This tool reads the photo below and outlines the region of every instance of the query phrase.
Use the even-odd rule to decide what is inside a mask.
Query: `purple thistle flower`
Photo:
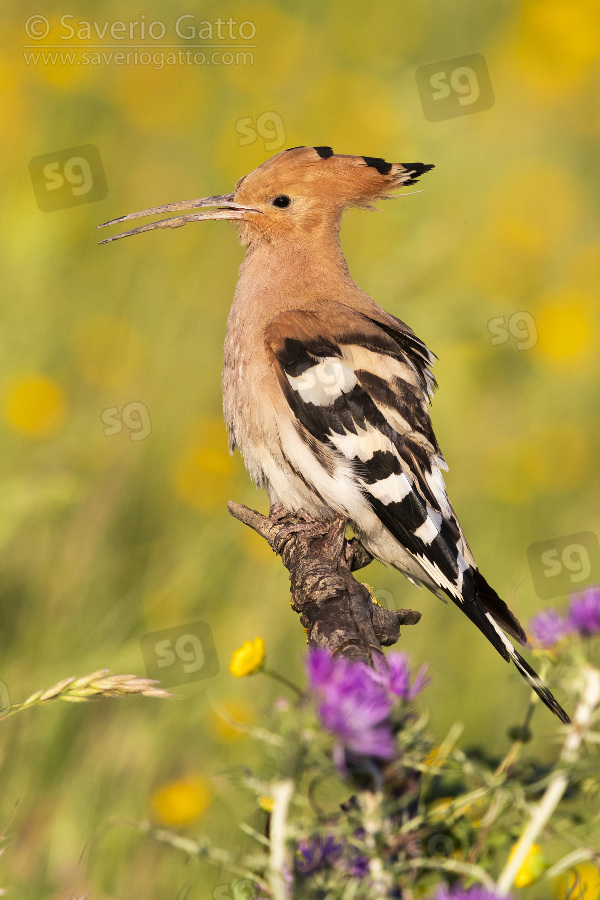
[[[511,897],[491,892],[479,885],[476,885],[466,890],[460,887],[461,886],[450,889],[446,886],[441,887],[435,895],[435,900],[511,900]]]
[[[302,875],[310,875],[317,871],[329,868],[335,868],[355,878],[362,879],[369,873],[369,859],[361,854],[357,849],[343,840],[337,840],[332,836],[317,836],[299,842],[295,865],[296,871]]]
[[[422,665],[417,674],[412,685],[410,683],[410,657],[407,653],[391,651],[387,657],[388,672],[386,677],[384,672],[385,685],[390,692],[397,697],[407,700],[412,700],[431,682],[426,676],[427,664]],[[383,671],[383,665],[379,671]]]
[[[600,587],[590,587],[581,595],[575,596],[570,599],[569,615],[568,621],[572,628],[576,629],[583,635],[588,635],[595,634],[600,632]]]
[[[298,852],[295,864],[296,869],[300,874],[308,875],[320,869],[333,866],[340,856],[343,850],[343,844],[331,836],[326,837],[318,836],[305,841],[300,841],[298,845]]]
[[[335,666],[334,658],[328,651],[323,648],[318,648],[311,651],[308,655],[306,663],[307,672],[311,685],[312,689],[318,689],[325,686],[332,680]]]
[[[394,740],[389,718],[392,702],[374,671],[364,663],[331,657],[326,650],[318,649],[309,654],[307,665],[309,680],[318,700],[318,713],[324,727],[335,735],[337,739],[334,755],[335,763],[341,771],[345,771],[345,750],[359,756],[389,759],[394,755]]]
[[[534,634],[536,641],[541,647],[546,649],[552,647],[563,637],[573,631],[573,625],[567,620],[563,619],[555,609],[550,608],[534,616],[530,621],[530,627]]]
[[[363,879],[370,873],[370,862],[367,856],[361,855],[358,851],[354,851],[346,862],[345,859],[341,867],[350,875],[358,879]]]

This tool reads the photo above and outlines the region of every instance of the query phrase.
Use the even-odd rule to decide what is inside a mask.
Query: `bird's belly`
[[[267,444],[256,440],[244,430],[237,436],[237,442],[247,470],[256,484],[267,489],[271,503],[281,503],[290,513],[302,509],[314,518],[323,519],[340,514],[350,519],[360,514],[367,505],[353,475],[346,465],[341,465],[335,460],[333,451],[321,448],[323,459],[319,459],[296,433],[290,441],[289,430],[280,419],[275,425],[276,439]]]
[[[349,463],[339,460],[335,449],[312,439],[308,433],[301,436],[271,367],[260,361],[254,363],[233,349],[226,360],[223,375],[223,396],[224,414],[230,436],[242,455],[246,469],[256,485],[267,489],[271,503],[278,502],[291,512],[302,509],[315,518],[328,518],[339,513],[351,519],[351,512],[366,505]]]

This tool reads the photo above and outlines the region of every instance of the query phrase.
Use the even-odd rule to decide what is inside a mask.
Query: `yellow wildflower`
[[[557,900],[594,900],[600,899],[600,872],[596,866],[589,862],[584,862],[573,867],[554,881],[554,894]]]
[[[514,883],[517,888],[527,887],[537,881],[544,871],[547,866],[543,854],[541,846],[537,844],[532,844],[522,864],[515,877]],[[512,859],[518,845],[517,843],[512,849],[509,858]]]
[[[200,816],[207,806],[210,800],[210,793],[209,788],[205,780],[196,776],[191,776],[167,784],[160,788],[153,797],[153,808],[156,816],[164,825],[179,826],[184,826],[191,823]]]
[[[262,795],[258,797],[258,804],[261,809],[268,813],[272,813],[274,806],[274,801],[273,797],[266,795]]]
[[[245,641],[244,644],[233,653],[229,668],[231,673],[238,678],[255,672],[262,666],[265,655],[265,644],[263,638],[257,637],[252,641]]]

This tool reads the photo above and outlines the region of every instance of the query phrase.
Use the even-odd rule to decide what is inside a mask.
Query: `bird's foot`
[[[277,502],[271,506],[268,518],[274,524],[288,517],[294,517],[304,523],[314,523],[316,520],[305,511],[301,509],[294,512],[288,511],[281,503]]]
[[[268,520],[275,525],[281,525],[274,540],[280,553],[288,539],[293,535],[307,539],[327,535],[331,529],[334,520],[316,520],[305,511],[301,509],[292,513],[286,510],[280,503],[272,504]]]

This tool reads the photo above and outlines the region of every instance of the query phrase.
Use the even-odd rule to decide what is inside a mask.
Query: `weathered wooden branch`
[[[316,521],[301,511],[291,515],[278,506],[273,506],[268,517],[237,503],[229,502],[228,509],[233,516],[257,532],[281,558],[290,573],[292,608],[299,613],[301,622],[307,633],[309,646],[326,648],[353,660],[361,660],[373,666],[375,656],[382,654],[382,647],[394,644],[399,638],[401,625],[415,624],[420,618],[420,613],[412,610],[388,610],[375,603],[368,587],[355,579],[351,573],[368,564],[373,559],[356,538],[347,540],[345,536],[347,523],[341,515],[329,521]]]

